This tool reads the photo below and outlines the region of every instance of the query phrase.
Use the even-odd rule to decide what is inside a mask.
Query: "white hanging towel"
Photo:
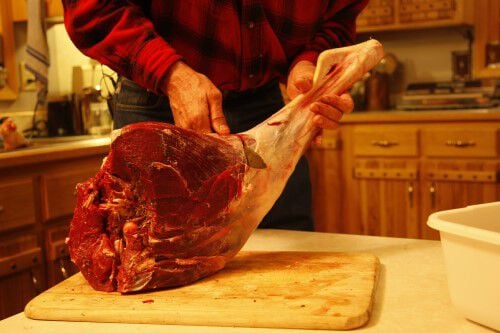
[[[39,81],[43,86],[41,90],[47,91],[48,83],[48,68],[50,63],[45,24],[46,11],[45,0],[27,0],[28,21],[27,28],[27,38],[26,61],[25,68],[33,73],[37,81]]]

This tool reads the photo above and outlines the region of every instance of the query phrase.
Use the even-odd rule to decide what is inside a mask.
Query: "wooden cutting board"
[[[379,264],[378,258],[370,254],[354,253],[300,252],[241,252],[223,271],[191,285],[178,288],[128,295],[94,291],[79,273],[34,298],[25,308],[25,315],[33,319],[75,321],[190,325],[312,329],[350,329],[364,325],[369,319]]]

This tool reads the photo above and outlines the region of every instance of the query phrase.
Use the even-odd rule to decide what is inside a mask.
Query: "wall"
[[[71,90],[72,80],[71,82],[73,66],[90,66],[90,59],[81,53],[72,43],[67,34],[63,24],[54,24],[47,28],[47,37],[49,48],[51,65],[49,69],[48,77],[49,81],[49,95],[60,95],[69,93]],[[18,99],[14,102],[0,102],[0,109],[4,112],[9,112],[28,111],[33,109],[36,96],[36,92],[24,92],[20,91]],[[26,23],[15,23],[16,60],[18,64],[25,58],[26,38]]]
[[[458,50],[464,50],[468,47],[466,40],[457,29],[450,28],[448,29],[439,29],[384,33],[375,33],[368,35],[359,35],[359,41],[365,40],[370,37],[376,38],[382,42],[387,52],[393,53],[402,63],[402,71],[393,87],[396,92],[402,91],[409,82],[416,82],[440,80],[451,80],[451,51]],[[49,93],[55,95],[69,93],[71,88],[72,67],[78,65],[89,66],[89,59],[76,49],[70,40],[62,24],[55,24],[48,28],[48,40],[52,65],[49,70]],[[35,92],[20,92],[18,100],[12,103],[0,102],[0,111],[9,113],[32,110],[35,102]],[[23,59],[26,45],[26,23],[15,23],[16,55],[18,62]]]
[[[383,44],[386,52],[394,54],[401,65],[391,85],[392,97],[393,103],[398,93],[402,92],[409,83],[432,81],[450,81],[452,78],[452,60],[451,51],[467,50],[468,46],[468,42],[459,28],[443,28],[441,29],[433,29],[414,31],[400,31],[379,33],[361,34],[357,37],[359,41],[363,41],[371,37],[375,38]]]
[[[48,72],[49,86],[49,97],[60,96],[71,92],[72,82],[72,72],[73,66],[81,66],[91,68],[90,59],[84,55],[74,46],[66,32],[63,23],[50,25],[47,30],[47,38],[49,49],[51,65]],[[26,92],[20,91],[17,100],[13,102],[0,102],[0,113],[11,116],[22,129],[31,127],[31,120],[36,100],[36,93],[31,91]],[[26,22],[22,23],[15,23],[15,28],[16,58],[18,65],[24,58],[27,39],[26,26]],[[99,77],[95,77],[94,82],[99,84]]]

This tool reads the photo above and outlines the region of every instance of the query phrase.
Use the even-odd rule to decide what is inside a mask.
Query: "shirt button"
[[[252,21],[251,20],[248,24],[248,27],[249,29],[253,29],[255,27],[255,23]]]

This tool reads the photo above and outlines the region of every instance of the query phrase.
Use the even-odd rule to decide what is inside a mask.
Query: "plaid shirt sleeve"
[[[321,52],[328,49],[351,45],[354,43],[356,34],[356,19],[359,14],[367,4],[369,0],[342,0],[338,1],[330,1],[330,5],[325,13],[320,26],[310,42],[306,45],[303,51],[291,62],[290,70],[298,61],[305,60],[316,63],[318,57]]]
[[[108,1],[94,0],[63,0],[64,10],[64,20],[66,29],[74,44],[85,54],[112,68],[118,73],[131,79],[149,89],[160,92],[159,85],[171,65],[182,57],[155,31],[153,24],[144,14],[143,6],[150,1],[112,0]]]

